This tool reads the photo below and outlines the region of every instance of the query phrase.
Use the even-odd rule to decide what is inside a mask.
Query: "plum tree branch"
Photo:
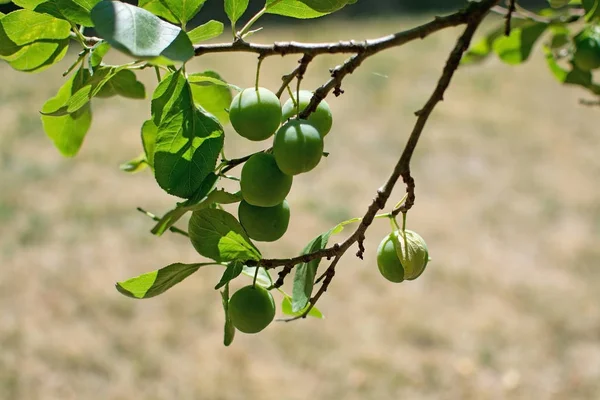
[[[315,295],[310,298],[308,308],[300,315],[286,320],[291,321],[306,317],[320,298],[327,290],[335,275],[335,269],[342,256],[354,243],[358,243],[359,249],[357,256],[362,257],[364,250],[362,242],[365,237],[365,233],[380,209],[383,209],[397,182],[401,176],[407,185],[408,196],[401,210],[405,214],[414,202],[414,180],[410,174],[410,161],[427,121],[437,104],[443,100],[444,94],[448,88],[464,54],[468,49],[475,32],[486,14],[496,2],[492,1],[484,1],[486,7],[472,14],[463,33],[458,39],[448,58],[440,78],[431,96],[422,109],[416,112],[417,120],[402,154],[386,183],[377,191],[377,195],[367,210],[360,224],[353,234],[341,244],[336,244],[331,247],[299,257],[301,262],[306,262],[311,260],[325,257],[334,259],[322,276],[323,282]],[[289,264],[296,263],[294,258],[285,260],[261,260],[260,264],[266,268],[273,268],[278,265],[286,265],[286,271],[279,275],[282,279],[289,270]]]
[[[417,120],[402,154],[385,184],[380,188],[354,233],[343,242],[311,253],[288,259],[262,259],[259,264],[266,269],[272,269],[283,266],[293,264],[307,263],[313,260],[325,258],[329,259],[333,258],[337,259],[356,243],[360,244],[358,256],[362,257],[363,248],[362,243],[366,231],[373,221],[378,211],[384,208],[398,180],[401,176],[410,190],[412,180],[413,196],[411,201],[410,191],[405,205],[414,203],[414,182],[410,174],[410,162],[424,128],[435,106],[442,100],[454,74],[458,68],[463,55],[468,48],[475,32],[484,17],[499,0],[485,0],[479,3],[472,3],[463,13],[468,11],[465,22],[467,26],[451,52],[438,82],[432,94],[422,109],[416,112]],[[326,289],[331,279],[326,278],[323,283]],[[336,85],[327,83],[321,89]],[[256,265],[256,262],[248,261],[248,265]],[[352,63],[352,58],[344,64]],[[346,71],[342,65],[342,71]]]

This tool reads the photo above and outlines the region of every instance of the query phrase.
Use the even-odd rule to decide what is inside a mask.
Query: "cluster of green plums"
[[[272,151],[255,154],[245,163],[241,173],[240,183],[243,200],[239,205],[238,214],[239,220],[250,238],[259,241],[272,242],[282,237],[288,228],[290,213],[289,203],[285,200],[292,187],[293,176],[310,171],[318,165],[323,155],[323,139],[332,128],[332,113],[327,103],[323,100],[314,112],[305,120],[294,117],[308,106],[313,94],[308,91],[300,91],[298,100],[289,99],[282,108],[279,98],[266,88],[246,88],[234,97],[229,110],[231,123],[236,132],[243,137],[253,141],[262,141],[270,138],[274,135]]]
[[[323,139],[332,128],[332,115],[328,103],[321,101],[316,110],[306,119],[298,119],[296,115],[308,106],[313,95],[311,91],[300,91],[296,99],[289,99],[282,108],[279,98],[272,92],[262,87],[245,89],[234,97],[229,109],[229,117],[234,130],[243,137],[252,141],[264,141],[274,136],[272,151],[255,154],[247,160],[241,171],[240,185],[243,199],[238,206],[238,218],[249,237],[257,241],[272,242],[281,238],[288,229],[290,217],[290,208],[286,198],[292,188],[293,176],[310,171],[318,165],[323,155],[324,144]],[[267,327],[275,317],[275,303],[269,291],[257,285],[249,285],[235,292],[229,302],[229,315],[235,328],[245,333],[257,333]]]
[[[572,60],[573,64],[583,71],[591,71],[600,68],[600,26],[595,25],[587,27],[575,36],[574,40],[575,44],[575,51]]]

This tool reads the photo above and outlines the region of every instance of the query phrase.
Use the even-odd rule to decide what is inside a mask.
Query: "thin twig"
[[[259,151],[243,157],[226,161],[226,166],[221,170],[220,174],[222,175],[236,167],[244,163],[249,160],[252,156],[257,154],[262,153],[269,151],[269,149]]]
[[[508,9],[505,18],[506,22],[505,23],[505,33],[504,31],[505,36],[509,36],[511,31],[511,25],[512,17],[516,10],[516,0],[507,0],[508,2]]]
[[[161,218],[152,213],[147,211],[140,207],[137,207],[137,210],[142,213],[154,220],[154,221],[159,222],[161,221]],[[172,227],[169,227],[169,231],[180,234],[184,236],[189,237],[189,233],[185,231],[178,228],[174,226],[170,226]]]
[[[290,73],[283,76],[282,79],[282,84],[280,88],[276,93],[277,97],[280,98],[283,93],[294,78],[298,77],[300,80],[302,76],[303,77],[307,69],[309,63],[313,60],[314,56],[308,54],[304,54],[302,58],[298,61],[299,65]]]

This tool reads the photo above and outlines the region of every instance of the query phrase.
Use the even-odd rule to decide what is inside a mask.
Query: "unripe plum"
[[[279,100],[275,94],[267,89],[261,87],[257,88],[248,88],[237,94],[232,101],[229,110],[229,115],[232,126],[241,136],[253,141],[262,141],[272,136],[280,125],[281,117],[281,105]]]
[[[268,326],[274,319],[276,309],[274,300],[269,291],[258,285],[250,285],[240,289],[233,294],[230,299],[228,308],[230,317],[233,324],[239,331],[246,333],[258,333]]]
[[[395,231],[386,236],[379,245],[377,252],[377,263],[380,273],[388,280],[396,283],[401,282],[405,279],[409,280],[413,280],[419,277],[423,272],[429,260],[429,255],[427,246],[422,237],[415,232],[408,230],[403,231]]]
[[[309,171],[316,167],[320,161],[323,153],[324,144],[321,136],[315,127],[309,122],[305,120],[299,120],[293,119],[288,122],[279,129],[275,136],[273,147],[273,153],[278,166],[281,171],[288,175],[295,175]]]
[[[580,69],[586,71],[590,71],[600,67],[600,28],[596,27],[588,28],[578,34],[574,40],[576,48],[573,58],[573,63]]]
[[[257,241],[272,242],[281,238],[287,230],[290,218],[290,210],[288,202],[285,200],[281,203],[272,207],[260,207],[254,206],[244,201],[240,202],[238,209],[238,214],[239,220],[249,237]]]
[[[321,137],[325,137],[331,129],[333,122],[331,110],[328,104],[325,100],[322,100],[315,111],[308,116],[308,121],[312,123],[319,132]],[[289,99],[284,105],[282,109],[282,121],[286,121],[290,118],[298,114],[297,112],[299,107],[301,113],[308,105],[313,96],[312,92],[305,90],[301,90],[299,93],[299,106],[295,105],[293,100]]]
[[[283,202],[287,196],[291,189],[293,177],[285,174],[279,169],[273,155],[264,153],[259,153],[252,156],[245,164],[242,170],[240,183],[242,195],[245,201],[252,205],[262,207],[273,207]]]

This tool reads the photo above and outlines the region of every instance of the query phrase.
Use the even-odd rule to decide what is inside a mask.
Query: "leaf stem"
[[[242,28],[237,34],[237,37],[243,39],[247,34],[250,30],[253,24],[257,22],[259,18],[263,16],[268,10],[268,8],[273,6],[275,4],[280,2],[282,0],[277,0],[267,6],[267,4],[253,16]],[[236,36],[235,33],[234,36]]]

